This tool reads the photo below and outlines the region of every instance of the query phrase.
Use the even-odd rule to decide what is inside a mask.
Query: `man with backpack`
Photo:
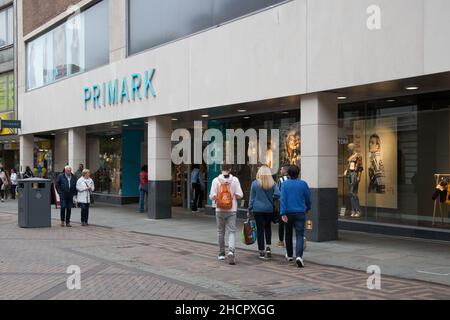
[[[232,166],[225,163],[222,167],[222,174],[213,180],[210,194],[210,198],[213,202],[216,209],[216,218],[218,231],[219,253],[219,260],[223,262],[226,258],[225,253],[225,235],[226,229],[228,230],[229,244],[228,260],[230,265],[235,265],[236,224],[237,217],[238,201],[243,198],[243,192],[238,178],[231,175]]]

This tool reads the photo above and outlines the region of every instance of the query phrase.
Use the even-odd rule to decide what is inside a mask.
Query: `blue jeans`
[[[64,223],[69,224],[71,221],[71,212],[73,205],[73,198],[69,197],[70,198],[65,198],[61,197],[60,199],[61,209],[61,222],[66,222]]]
[[[287,214],[288,219],[288,223],[286,225],[286,248],[288,257],[293,257],[293,230],[295,227],[296,235],[296,257],[303,258],[304,242],[305,225],[306,221],[306,215],[303,213],[297,213],[293,214]]]
[[[82,203],[80,203],[81,211],[81,222],[84,223],[88,223],[89,217],[89,212],[90,204]]]
[[[145,202],[147,196],[148,198],[148,190],[149,189],[140,187],[140,202],[139,200],[140,206],[140,212],[143,213],[144,213],[146,209],[144,208],[146,207]]]

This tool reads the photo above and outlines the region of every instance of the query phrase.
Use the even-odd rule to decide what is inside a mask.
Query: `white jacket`
[[[238,206],[238,201],[237,197],[243,198],[243,192],[238,178],[231,175],[227,180],[223,175],[221,175],[213,180],[210,194],[210,198],[213,202],[213,206],[215,207],[217,212],[237,212]],[[233,197],[233,206],[231,210],[218,209],[216,203],[215,199],[220,191],[221,182],[230,184],[230,190]]]
[[[90,179],[84,179],[86,178],[82,177],[77,181],[76,189],[77,188],[78,193],[77,198],[77,202],[79,203],[90,204],[90,192],[94,192],[95,188],[93,180],[89,178]]]

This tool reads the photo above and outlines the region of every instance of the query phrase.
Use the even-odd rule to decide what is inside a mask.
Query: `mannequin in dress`
[[[359,185],[363,169],[362,160],[362,156],[357,152],[356,147],[353,143],[348,145],[348,149],[352,155],[348,159],[347,169],[344,173],[346,183],[348,192],[350,196],[351,202],[351,217],[356,218],[361,218],[361,211],[358,193],[359,193]]]

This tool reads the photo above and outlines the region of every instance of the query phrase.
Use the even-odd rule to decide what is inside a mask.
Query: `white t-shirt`
[[[238,201],[237,197],[242,198],[243,196],[243,192],[240,184],[239,179],[231,175],[230,175],[228,179],[221,175],[213,180],[210,194],[210,198],[213,202],[213,207],[215,207],[217,212],[237,212],[238,206]],[[226,210],[217,208],[217,205],[215,199],[218,195],[220,191],[220,187],[221,183],[226,183],[230,184],[230,191],[233,197],[233,206],[231,210]]]

